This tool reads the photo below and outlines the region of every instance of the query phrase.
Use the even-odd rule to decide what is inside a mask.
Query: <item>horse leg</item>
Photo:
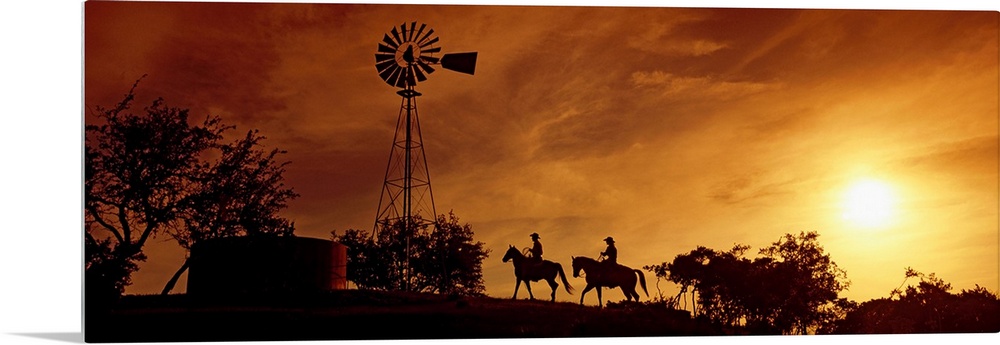
[[[627,289],[623,287],[622,289],[625,295],[627,301],[632,301],[633,299],[633,295],[635,298],[635,302],[638,302],[638,296],[634,289]]]
[[[517,279],[513,297],[512,298],[512,299],[516,299],[516,298],[520,284],[521,284],[521,279]]]
[[[524,281],[526,288],[529,293],[529,298],[532,300],[534,300],[533,294],[530,285],[530,279],[525,279]]]
[[[603,308],[602,301],[602,290],[601,286],[597,286],[597,293],[599,305],[600,308]]]
[[[558,285],[553,276],[553,278],[548,279],[548,282],[552,290],[551,296],[551,300],[554,302],[555,300],[556,290],[557,290],[559,285]]]
[[[586,293],[595,287],[593,286],[588,284],[584,289],[581,294],[580,303],[580,305],[583,305],[584,298]]]

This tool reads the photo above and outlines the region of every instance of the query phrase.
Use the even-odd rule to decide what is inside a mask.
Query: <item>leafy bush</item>
[[[402,220],[384,227],[374,236],[365,231],[353,229],[346,230],[342,235],[332,232],[332,239],[348,247],[349,260],[347,278],[362,289],[385,290],[403,290],[449,294],[479,296],[484,295],[485,287],[482,278],[482,261],[490,254],[482,242],[474,242],[474,234],[469,224],[461,225],[453,212],[448,215],[439,215],[434,223],[412,222],[411,229],[405,229]],[[410,274],[406,275],[407,255]]]

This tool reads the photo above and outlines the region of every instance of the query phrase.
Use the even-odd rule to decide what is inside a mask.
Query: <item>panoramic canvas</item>
[[[770,9],[567,6],[436,5],[86,1],[84,5],[84,335],[87,342],[451,339],[921,333],[992,333],[1000,331],[1000,258],[998,177],[998,11]]]

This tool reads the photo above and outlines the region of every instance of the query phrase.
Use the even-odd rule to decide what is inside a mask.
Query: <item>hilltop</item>
[[[349,290],[342,290],[307,296],[232,296],[198,297],[186,295],[150,296],[125,295],[111,312],[88,315],[85,336],[87,342],[281,341],[298,340],[365,340],[564,337],[724,335],[721,329],[691,319],[688,312],[647,305],[623,304],[609,307],[581,306],[576,303],[501,299],[489,297],[467,297],[414,293]]]

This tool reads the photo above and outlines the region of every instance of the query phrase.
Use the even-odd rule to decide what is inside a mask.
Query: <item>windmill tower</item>
[[[434,205],[429,173],[423,145],[417,110],[416,97],[421,96],[415,89],[416,84],[426,80],[428,75],[435,71],[434,65],[438,65],[442,68],[472,75],[474,74],[477,52],[443,54],[440,58],[434,56],[442,50],[437,44],[440,40],[427,25],[412,22],[402,24],[385,34],[375,53],[375,66],[381,79],[389,85],[400,89],[396,93],[402,97],[396,128],[389,157],[372,236],[377,240],[379,231],[390,231],[390,227],[397,226],[406,232],[405,271],[408,291],[409,276],[410,236],[419,227],[433,223],[437,215]]]

